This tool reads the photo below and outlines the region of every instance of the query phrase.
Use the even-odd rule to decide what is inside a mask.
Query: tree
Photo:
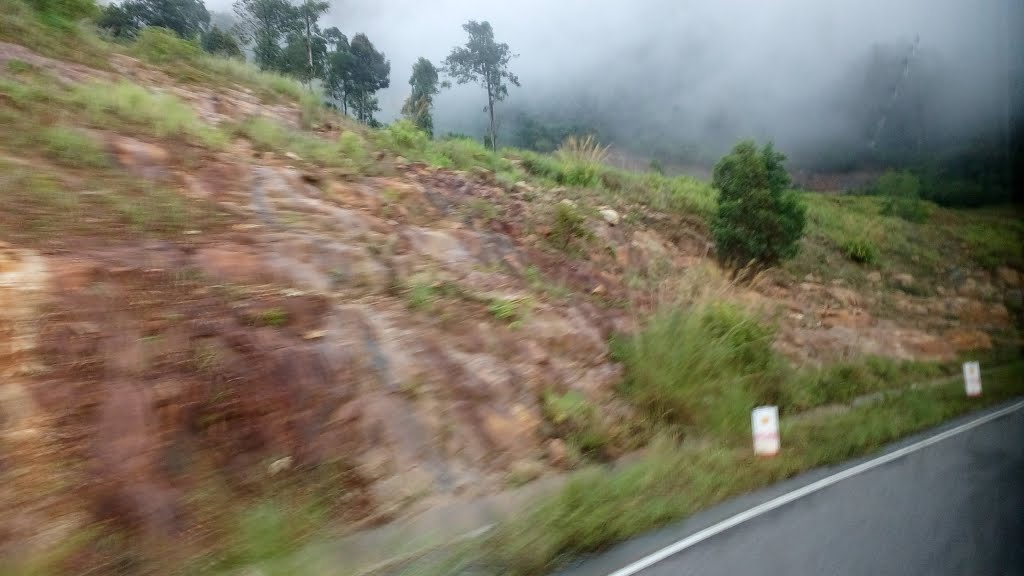
[[[374,124],[373,113],[379,110],[378,101],[374,94],[380,90],[390,86],[390,63],[382,52],[377,51],[365,34],[360,33],[354,36],[349,47],[351,59],[349,67],[349,87],[346,93],[346,99],[356,113],[357,120],[367,124]]]
[[[109,4],[103,10],[96,24],[101,28],[106,30],[113,36],[119,38],[132,38],[137,34],[142,24],[134,11],[125,6],[117,4]]]
[[[321,36],[317,23],[321,15],[327,12],[330,6],[329,2],[321,0],[305,0],[298,8],[299,15],[304,25],[305,32],[304,36],[308,69],[303,75],[311,85],[311,79],[323,76],[317,72],[323,69],[323,56],[326,52],[326,44]],[[314,52],[318,49],[313,45],[316,44],[322,48],[319,60],[315,62]]]
[[[433,137],[433,124],[431,108],[434,96],[440,92],[439,74],[437,69],[428,59],[420,57],[414,65],[409,82],[412,88],[411,94],[404,103],[402,110],[403,115],[424,132]]]
[[[328,50],[325,60],[324,82],[327,95],[336,102],[340,103],[345,114],[348,115],[348,96],[351,92],[352,86],[352,76],[353,60],[348,39],[336,28],[332,27],[324,31],[324,37],[328,45]]]
[[[230,33],[217,26],[213,26],[202,35],[201,42],[203,50],[209,53],[230,58],[242,58],[243,54],[240,46],[236,38]]]
[[[181,38],[191,39],[202,33],[209,26],[210,16],[202,0],[127,0],[119,5],[111,4],[105,8],[99,22],[100,27],[109,29],[115,37],[133,37],[141,27],[149,26],[165,28],[171,30]]]
[[[470,35],[466,45],[454,48],[445,61],[445,71],[460,84],[475,82],[486,88],[488,101],[487,110],[489,114],[489,133],[491,148],[496,150],[497,134],[494,110],[495,103],[503,101],[509,92],[506,82],[516,86],[520,86],[517,76],[508,70],[508,64],[514,56],[507,43],[495,43],[492,26],[486,21],[479,23],[475,21],[470,21],[462,27]]]
[[[302,26],[299,11],[286,0],[237,0],[234,6],[235,12],[242,21],[245,36],[243,40],[252,41],[255,62],[263,70],[272,70],[285,71],[284,52],[281,41],[291,33],[298,32]]]
[[[785,156],[768,144],[759,150],[753,141],[743,141],[735,146],[730,154],[723,157],[714,167],[713,185],[719,192],[718,209],[710,224],[719,258],[731,268],[754,270],[767,268],[796,255],[806,222],[806,208],[788,188],[791,182],[784,166]]]

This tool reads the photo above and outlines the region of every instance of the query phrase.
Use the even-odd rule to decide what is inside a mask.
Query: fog
[[[579,121],[596,128],[601,138],[644,155],[676,146],[714,154],[743,136],[771,140],[792,155],[814,155],[828,146],[855,151],[870,146],[872,129],[892,99],[890,95],[915,38],[920,42],[906,84],[917,86],[915,97],[910,89],[894,102],[892,115],[909,110],[918,115],[914,122],[916,146],[943,145],[1007,131],[1010,117],[1020,109],[1010,96],[1022,77],[1020,31],[1022,12],[1020,0],[637,0],[506,0],[336,0],[322,25],[335,25],[348,35],[364,31],[392,62],[392,86],[379,94],[383,122],[395,119],[409,88],[407,83],[412,63],[421,55],[439,65],[452,47],[465,41],[461,24],[470,19],[491,21],[499,41],[507,42],[518,56],[510,67],[522,80],[498,110],[506,143],[521,111],[549,121]],[[476,86],[458,86],[436,97],[435,124],[437,133],[458,132],[480,135],[485,126],[485,93]],[[874,46],[886,46],[897,63],[878,84],[865,88],[865,68]],[[888,121],[880,136],[906,136],[907,123]],[[211,9],[229,10],[229,3],[213,1]]]

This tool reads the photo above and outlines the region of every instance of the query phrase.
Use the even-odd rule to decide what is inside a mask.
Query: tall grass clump
[[[607,161],[610,151],[610,145],[606,145],[602,146],[592,134],[585,137],[579,137],[574,135],[566,138],[557,152],[557,156],[562,159],[568,161],[587,164],[603,164]]]
[[[132,46],[132,51],[141,58],[155,64],[170,64],[197,63],[203,53],[201,46],[197,41],[182,39],[173,31],[165,28],[151,26],[147,26],[139,32]]]
[[[45,130],[43,134],[44,145],[48,154],[61,163],[73,167],[93,167],[100,168],[109,166],[109,159],[106,154],[96,142],[86,134],[78,130],[62,126],[55,126]]]
[[[84,107],[94,122],[109,124],[112,119],[120,119],[139,126],[155,137],[187,136],[210,148],[220,149],[227,145],[227,135],[200,120],[192,108],[173,95],[151,92],[141,86],[125,81],[110,83],[97,81],[74,86],[71,98],[73,102]]]
[[[242,60],[219,57],[204,54],[199,59],[197,63],[199,67],[218,77],[251,87],[265,94],[269,94],[285,97],[292,100],[301,101],[309,92],[295,79],[276,73],[268,71],[261,71],[257,67]]]
[[[654,420],[710,432],[731,433],[745,431],[749,425],[749,410],[758,404],[774,402],[778,398],[782,363],[771,348],[775,330],[761,323],[748,312],[727,303],[707,303],[688,307],[675,305],[667,306],[650,318],[644,329],[629,339],[618,341],[614,348],[615,356],[625,365],[626,374],[621,391],[636,404],[647,411]]]

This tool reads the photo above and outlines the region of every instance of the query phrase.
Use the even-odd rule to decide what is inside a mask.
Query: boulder
[[[900,289],[910,289],[914,287],[915,281],[914,277],[907,273],[894,274],[891,279],[893,283],[897,285]]]
[[[620,220],[620,215],[615,210],[608,208],[603,208],[600,210],[600,214],[604,221],[611,226],[615,226],[619,224]]]

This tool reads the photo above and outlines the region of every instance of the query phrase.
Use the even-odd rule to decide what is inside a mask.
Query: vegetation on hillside
[[[241,84],[268,102],[283,103],[300,118],[292,124],[268,115],[214,124],[183,97],[124,79],[61,83],[51,72],[13,58],[0,73],[0,152],[0,193],[6,201],[0,217],[6,240],[49,250],[95,229],[137,237],[179,240],[196,230],[223,231],[227,217],[216,205],[123,172],[110,148],[111,134],[158,141],[186,169],[238,148],[292,160],[309,180],[397,174],[401,160],[466,172],[491,184],[492,197],[468,199],[455,213],[469,221],[505,224],[507,195],[527,199],[530,233],[516,237],[558,267],[573,268],[616,260],[610,236],[649,228],[668,240],[713,238],[718,257],[731,268],[771,269],[779,286],[790,287],[812,274],[855,287],[887,287],[898,274],[918,279],[899,291],[923,295],[962,270],[1024,268],[1024,227],[1014,211],[999,207],[959,212],[933,204],[926,179],[910,172],[887,173],[867,195],[824,196],[792,191],[781,153],[743,141],[717,163],[711,184],[655,169],[637,173],[608,166],[609,147],[588,131],[538,129],[533,136],[553,153],[498,148],[493,108],[519,80],[509,70],[510,48],[495,41],[490,24],[469,22],[467,46],[454,49],[441,70],[422,57],[413,69],[404,119],[374,131],[345,120],[349,110],[362,124],[375,125],[376,93],[390,82],[390,63],[366,36],[317,26],[326,5],[310,0],[297,6],[281,0],[242,0],[236,5],[246,27],[240,34],[213,27],[197,0],[164,4],[133,0],[108,7],[99,21],[117,40],[103,39],[76,22],[98,12],[81,0],[32,3],[0,0],[12,9],[0,16],[1,36],[55,57],[75,58],[98,66],[114,52],[126,52],[188,85]],[[613,473],[587,473],[558,495],[498,531],[483,562],[502,573],[538,574],[553,568],[567,555],[592,551],[755,487],[858,454],[973,407],[950,386],[900,393],[901,386],[955,374],[956,365],[853,357],[838,364],[794,366],[773,347],[779,328],[771,320],[723,297],[702,299],[675,294],[644,309],[593,293],[571,293],[531,266],[520,272],[531,295],[472,294],[448,280],[395,283],[387,297],[403,298],[410,314],[440,316],[444,299],[473,304],[497,330],[521,330],[552,301],[574,299],[640,314],[637,332],[616,337],[611,350],[625,374],[613,393],[630,414],[609,428],[600,405],[580,392],[554,386],[537,391],[536,403],[552,436],[566,441],[573,464],[601,461],[638,446],[650,446],[647,458]],[[294,552],[325,526],[347,468],[340,464],[302,486],[275,486],[277,500],[229,509],[210,530],[236,535],[185,569],[190,573],[233,573],[257,565],[265,572],[295,573]],[[431,108],[445,72],[459,81],[482,83],[492,119],[487,146],[474,138],[434,138]],[[755,462],[747,453],[749,410],[770,402],[789,415],[879,392],[887,394],[878,407],[850,409],[831,421],[795,418],[784,423],[787,452],[780,460]],[[987,376],[985,403],[1021,393],[1018,365]],[[250,327],[284,333],[297,319],[282,307],[272,307],[252,315]],[[82,43],[81,53],[73,56],[56,38],[65,33]],[[635,283],[646,288],[672,285],[650,272]],[[242,44],[255,50],[256,66],[239,59]],[[388,200],[400,205],[400,194],[389,191]],[[135,551],[125,566],[138,567]],[[192,361],[205,366],[200,349]]]

